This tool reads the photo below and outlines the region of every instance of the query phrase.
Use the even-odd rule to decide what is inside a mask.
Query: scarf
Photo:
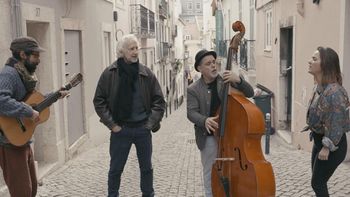
[[[221,103],[218,93],[217,86],[217,77],[214,81],[208,84],[208,89],[212,90],[211,91],[211,99],[210,110],[210,114],[208,115],[213,116],[216,114],[217,110],[219,107]]]
[[[124,121],[129,118],[131,114],[133,98],[133,94],[135,91],[135,82],[137,81],[139,72],[139,62],[128,64],[127,64],[123,58],[118,58],[117,62],[119,69],[119,79],[118,83],[119,83],[117,95],[116,114],[116,118],[117,122],[122,121]]]
[[[30,74],[23,63],[12,57],[7,60],[6,65],[10,66],[16,69],[19,74],[22,81],[25,87],[28,92],[32,92],[35,88],[38,80],[35,74]]]

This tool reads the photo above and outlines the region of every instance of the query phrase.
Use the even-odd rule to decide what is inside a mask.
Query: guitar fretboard
[[[56,102],[61,95],[59,91],[57,91],[53,93],[46,98],[40,103],[37,105],[33,107],[36,111],[40,112],[44,110],[44,109],[48,107],[55,102]]]

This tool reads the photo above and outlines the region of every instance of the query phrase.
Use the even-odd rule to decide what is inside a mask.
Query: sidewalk
[[[187,119],[186,112],[186,106],[182,105],[178,110],[173,112],[170,116],[162,121],[162,129],[153,135],[153,145],[154,185],[156,196],[167,197],[179,197],[190,196],[197,197],[204,196],[201,168],[199,153],[194,140],[194,133],[192,125]],[[63,196],[77,197],[98,196],[107,196],[107,177],[109,162],[109,155],[108,153],[109,143],[107,142],[80,155],[76,158],[68,162],[61,168],[43,179],[43,186],[39,187],[38,196],[42,197]],[[286,144],[278,137],[272,135],[270,153],[265,159],[271,162],[274,170],[276,182],[276,196],[290,197],[305,196],[314,196],[310,183],[310,153],[298,150]],[[133,146],[123,173],[120,194],[122,196],[132,197],[141,196],[139,185],[139,171],[138,164],[134,147]],[[350,196],[350,169],[349,164],[343,164],[337,170],[329,182],[330,192],[332,197],[340,197]]]

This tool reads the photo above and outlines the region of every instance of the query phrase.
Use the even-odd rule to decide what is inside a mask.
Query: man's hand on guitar
[[[31,118],[32,121],[36,123],[37,121],[38,123],[40,119],[39,112],[35,110],[33,110],[33,114]]]
[[[59,98],[60,99],[62,99],[67,96],[68,98],[70,96],[70,92],[65,90],[60,90],[62,91],[59,91],[61,95]]]

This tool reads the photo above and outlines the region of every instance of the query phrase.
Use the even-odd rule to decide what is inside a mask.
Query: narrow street
[[[194,135],[192,124],[187,120],[185,102],[179,109],[175,111],[167,118],[162,121],[162,129],[153,135],[153,139],[154,149],[153,153],[154,175],[154,186],[156,195],[164,197],[175,196],[181,197],[186,196],[198,197],[203,195],[201,166],[199,153],[194,140]],[[98,196],[107,196],[107,175],[109,163],[108,146],[108,142],[101,145],[82,154],[66,163],[63,167],[43,179],[43,185],[39,187],[38,196],[42,197],[63,196],[77,197]],[[271,139],[271,153],[265,158],[272,163],[276,180],[276,196],[286,197],[309,196],[314,196],[310,183],[310,153],[298,150],[286,144],[278,137],[274,135]],[[139,187],[139,171],[138,164],[134,147],[131,151],[123,174],[120,192],[122,197],[127,196],[136,197],[141,195]],[[350,196],[350,163],[340,165],[329,182],[330,192],[332,197],[343,197]]]

